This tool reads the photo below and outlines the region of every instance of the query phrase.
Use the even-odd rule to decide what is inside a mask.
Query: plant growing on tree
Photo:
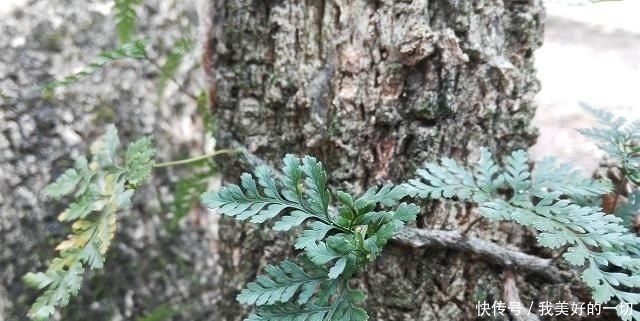
[[[309,156],[300,159],[288,154],[283,160],[283,180],[276,181],[270,169],[264,166],[255,169],[254,176],[245,172],[241,177],[241,186],[230,184],[215,192],[204,193],[201,198],[203,205],[210,208],[217,208],[219,213],[259,224],[280,214],[285,214],[274,223],[273,230],[288,231],[308,220],[310,224],[295,241],[294,247],[302,252],[301,261],[308,263],[302,266],[290,261],[283,261],[278,266],[268,265],[264,270],[266,274],[259,276],[255,282],[250,283],[237,297],[238,301],[245,304],[255,304],[259,309],[246,320],[367,320],[367,312],[356,306],[364,300],[363,292],[349,288],[349,279],[380,254],[383,247],[399,228],[414,220],[420,209],[416,205],[404,203],[396,205],[397,201],[406,194],[401,187],[385,186],[381,188],[373,187],[357,198],[341,191],[331,193],[327,186],[327,176],[320,162]],[[337,200],[337,208],[330,207],[333,198]],[[390,211],[379,210],[378,206],[391,207]]]
[[[238,302],[257,305],[257,310],[246,320],[367,320],[367,313],[358,306],[364,299],[363,292],[349,287],[348,280],[380,254],[383,247],[404,224],[414,220],[420,209],[416,205],[398,202],[407,196],[428,199],[446,198],[478,203],[478,212],[487,219],[512,221],[538,229],[538,244],[553,249],[564,247],[563,257],[571,264],[582,267],[582,280],[593,289],[593,300],[602,303],[614,299],[618,302],[617,310],[623,320],[640,320],[640,314],[626,305],[640,303],[640,296],[634,289],[640,287],[640,242],[620,217],[628,218],[638,212],[639,194],[637,185],[627,202],[620,202],[611,216],[602,212],[598,206],[600,197],[613,189],[608,182],[583,178],[567,164],[559,164],[551,158],[544,159],[530,172],[525,151],[516,151],[507,157],[503,169],[498,166],[487,149],[482,149],[476,166],[468,170],[446,157],[438,163],[427,163],[417,171],[418,178],[397,186],[373,187],[357,198],[341,191],[332,192],[327,188],[328,176],[319,161],[309,156],[298,158],[292,155],[284,156],[281,174],[265,166],[256,167],[254,175],[243,173],[240,186],[231,184],[215,192],[204,192],[200,198],[205,207],[216,208],[219,213],[260,224],[281,215],[272,226],[275,231],[288,231],[309,221],[292,246],[301,252],[297,259],[266,266],[262,275],[248,285],[237,297]],[[126,208],[135,189],[148,178],[153,168],[199,161],[202,157],[154,165],[150,138],[144,138],[133,143],[127,149],[123,163],[118,161],[119,143],[115,127],[110,126],[105,134],[91,146],[91,163],[84,157],[77,158],[75,164],[45,189],[46,195],[57,198],[74,193],[75,201],[58,218],[72,223],[72,235],[58,246],[60,257],[55,259],[45,273],[29,273],[24,277],[27,283],[44,291],[34,304],[29,315],[33,320],[47,320],[56,307],[67,305],[70,297],[77,294],[85,268],[98,269],[102,267],[107,249],[113,236],[117,211]],[[637,122],[627,126],[624,120],[599,111],[592,111],[610,129],[582,131],[604,141],[600,147],[620,158],[626,176],[637,174]],[[230,151],[219,151],[205,157]]]
[[[118,44],[115,48],[101,52],[96,59],[77,72],[47,83],[41,86],[45,94],[50,94],[52,90],[70,85],[80,81],[92,74],[100,71],[109,64],[118,61],[128,59],[140,60],[154,67],[158,72],[158,78],[156,91],[159,105],[169,82],[173,82],[181,93],[190,98],[195,103],[198,116],[202,118],[205,128],[204,137],[205,141],[212,136],[215,129],[215,121],[207,105],[208,103],[207,91],[202,89],[198,95],[187,90],[176,78],[179,68],[185,59],[195,48],[194,41],[187,36],[177,40],[168,51],[162,63],[150,57],[148,53],[151,41],[147,39],[135,39],[135,27],[137,23],[136,8],[142,4],[142,0],[116,0],[112,9],[112,14],[115,24],[115,28]],[[167,230],[174,231],[179,220],[185,216],[193,204],[197,202],[199,195],[206,190],[203,175],[217,172],[216,166],[210,161],[203,160],[197,163],[193,162],[193,169],[190,175],[180,178],[176,185],[173,208],[173,217],[167,226]]]
[[[68,169],[54,182],[47,186],[44,192],[48,197],[59,198],[71,195],[75,200],[57,218],[63,222],[70,222],[72,231],[67,240],[60,243],[55,249],[60,252],[59,257],[54,259],[45,272],[29,273],[23,277],[28,285],[43,291],[32,306],[27,316],[35,320],[48,320],[57,307],[66,306],[70,298],[77,295],[85,269],[102,269],[107,251],[114,236],[118,212],[126,209],[135,190],[147,180],[153,168],[186,164],[199,164],[201,171],[179,180],[176,184],[175,200],[173,206],[174,216],[167,228],[174,231],[180,219],[185,216],[191,206],[206,189],[204,173],[208,176],[216,172],[215,165],[208,159],[220,153],[229,153],[229,150],[215,151],[201,156],[180,161],[156,164],[153,160],[155,153],[148,136],[129,145],[124,156],[123,163],[119,163],[120,147],[116,127],[112,125],[107,128],[106,134],[92,144],[90,157],[81,156],[76,159],[74,167]],[[194,48],[194,43],[187,38],[179,39],[170,50],[162,65],[147,55],[149,41],[145,39],[134,39],[136,20],[136,6],[141,5],[141,0],[116,0],[112,9],[118,43],[115,48],[101,52],[97,58],[78,72],[42,85],[44,95],[49,95],[55,88],[68,86],[100,70],[110,63],[125,59],[136,59],[148,62],[159,71],[157,95],[161,98],[169,81],[174,82],[182,93],[193,99],[197,106],[197,111],[206,123],[206,135],[212,135],[215,124],[207,107],[207,94],[204,90],[197,96],[187,91],[174,77],[182,61]]]
[[[521,150],[513,152],[506,160],[506,167],[502,170],[494,163],[488,150],[483,149],[478,164],[471,170],[461,167],[451,159],[443,158],[439,164],[428,163],[417,172],[419,177],[404,184],[409,195],[427,199],[453,198],[463,201],[471,201],[478,204],[478,211],[483,217],[493,220],[513,221],[537,229],[540,233],[537,238],[540,245],[552,249],[567,247],[563,256],[571,265],[588,267],[582,271],[582,280],[593,289],[593,299],[599,303],[608,302],[613,296],[618,302],[617,310],[624,320],[634,319],[640,321],[640,313],[633,311],[626,315],[629,304],[640,304],[640,295],[627,289],[640,287],[640,240],[623,225],[621,218],[601,212],[597,206],[581,205],[582,200],[596,198],[611,191],[611,185],[604,182],[581,178],[578,172],[573,171],[565,164],[558,165],[553,159],[548,158],[540,162],[534,171],[529,172],[526,153]],[[611,271],[612,266],[620,267],[621,271]]]
[[[32,306],[27,316],[34,320],[48,320],[57,307],[66,306],[72,296],[76,296],[81,285],[82,276],[87,268],[97,270],[103,268],[105,257],[115,233],[118,213],[128,208],[135,190],[145,183],[155,168],[194,163],[199,162],[217,155],[232,152],[228,150],[221,150],[189,159],[164,163],[154,163],[155,149],[151,146],[151,137],[144,137],[128,145],[126,151],[121,150],[116,127],[109,124],[105,134],[91,145],[89,158],[82,156],[75,159],[74,167],[68,169],[43,190],[48,197],[59,199],[66,196],[73,196],[73,202],[58,217],[58,221],[71,223],[71,234],[55,248],[61,254],[54,259],[45,272],[29,273],[24,276],[24,281],[30,286],[43,291]]]
[[[603,127],[583,129],[579,130],[582,134],[595,140],[598,147],[610,157],[614,158],[618,162],[618,166],[622,172],[622,179],[617,185],[613,195],[613,203],[611,212],[622,219],[625,226],[633,228],[638,232],[640,231],[636,213],[640,210],[640,158],[640,120],[629,123],[622,117],[616,118],[612,113],[597,109],[584,105],[584,109],[592,114]],[[627,202],[619,202],[626,189],[628,189],[627,198]]]
[[[241,176],[242,187],[231,184],[218,191],[203,194],[202,201],[205,206],[218,209],[219,213],[260,224],[284,211],[286,215],[274,224],[273,230],[286,231],[309,219],[313,221],[295,242],[294,247],[302,252],[302,259],[313,264],[309,273],[287,260],[278,267],[270,265],[265,268],[265,273],[249,284],[236,298],[240,303],[257,305],[257,311],[246,320],[364,320],[367,315],[349,299],[348,279],[379,254],[382,247],[404,223],[411,222],[418,212],[415,205],[400,204],[393,212],[376,211],[378,204],[390,206],[406,196],[428,199],[452,198],[478,203],[478,213],[489,219],[513,221],[539,230],[538,244],[553,249],[566,247],[563,257],[575,266],[588,266],[582,272],[582,280],[593,289],[593,299],[601,304],[615,298],[618,302],[616,310],[623,320],[640,320],[640,313],[629,309],[630,305],[640,303],[640,295],[629,289],[640,287],[640,240],[625,227],[619,217],[601,212],[599,207],[592,205],[601,196],[613,190],[608,182],[583,178],[567,164],[559,164],[552,158],[543,159],[530,173],[526,152],[519,150],[507,157],[505,168],[501,169],[492,159],[491,153],[483,148],[478,163],[471,171],[444,157],[439,164],[427,163],[417,171],[419,178],[395,187],[387,185],[378,191],[375,187],[356,200],[344,192],[335,192],[339,205],[336,212],[329,211],[331,194],[326,187],[327,178],[320,164],[308,156],[300,160],[288,154],[284,160],[282,188],[278,187],[270,170],[265,167],[257,167],[255,175],[263,191],[259,191],[252,176],[246,173]],[[634,137],[635,122],[626,130],[620,129],[625,120],[618,120],[613,131],[592,130],[602,138],[612,140],[620,158],[627,161],[636,150],[628,141]],[[322,282],[342,282],[342,287],[331,287],[329,294]],[[634,173],[639,169],[628,162],[624,173]],[[620,208],[628,213],[638,205],[631,203]],[[613,118],[609,115],[599,119],[605,122]],[[316,294],[320,301],[308,302]],[[326,300],[333,295],[336,301]],[[612,272],[613,265],[620,269]]]
[[[587,267],[582,270],[582,278],[593,290],[594,300],[604,303],[614,297],[619,303],[618,312],[628,303],[640,304],[640,295],[628,289],[640,287],[640,249],[638,238],[628,231],[629,222],[640,207],[640,192],[635,185],[628,200],[615,205],[613,216],[599,211],[597,199],[613,190],[610,184],[583,178],[568,165],[559,165],[551,158],[541,161],[531,173],[528,168],[526,153],[518,150],[507,157],[505,169],[494,163],[488,150],[483,149],[477,166],[469,170],[446,158],[438,164],[428,163],[417,172],[419,177],[401,185],[372,188],[357,198],[341,191],[333,193],[327,188],[327,175],[319,162],[308,156],[301,159],[288,154],[284,159],[283,179],[274,179],[275,173],[265,166],[256,168],[253,176],[246,173],[241,176],[241,186],[229,185],[216,192],[207,192],[202,195],[202,203],[209,208],[217,208],[219,213],[255,223],[262,223],[283,214],[274,224],[274,230],[286,231],[310,221],[293,246],[301,252],[298,262],[286,261],[265,267],[265,273],[249,284],[237,297],[240,303],[257,305],[257,310],[247,320],[366,320],[367,314],[357,305],[365,299],[363,293],[348,286],[349,279],[380,254],[382,248],[403,225],[414,220],[419,210],[416,205],[397,202],[407,196],[429,199],[450,198],[478,203],[478,213],[489,219],[513,221],[539,230],[538,243],[553,249],[565,247],[563,257],[572,264]],[[72,193],[76,200],[58,217],[61,221],[72,222],[72,234],[56,248],[60,253],[45,272],[29,273],[24,277],[27,283],[44,291],[28,313],[32,319],[47,320],[57,306],[64,306],[79,289],[84,269],[102,269],[107,250],[114,235],[117,211],[127,208],[135,189],[145,182],[152,170],[154,153],[149,137],[138,140],[128,147],[123,164],[117,161],[119,143],[115,127],[110,126],[105,135],[92,145],[90,164],[86,157],[76,158],[75,165],[44,190],[48,196],[58,198]],[[48,90],[76,82],[113,61],[128,58],[145,59],[160,70],[159,95],[173,77],[182,58],[194,48],[189,40],[178,41],[162,66],[147,56],[147,41],[132,40],[136,19],[135,7],[141,0],[116,0],[113,7],[119,46],[102,54],[80,72],[43,86]],[[620,161],[625,178],[637,186],[640,182],[640,120],[626,126],[625,120],[605,112],[589,109],[606,128],[581,130],[583,134],[598,140],[600,148]],[[188,207],[179,201],[190,202],[204,187],[202,175],[180,181],[175,206],[177,217],[183,216]],[[187,92],[178,84],[181,90],[195,100],[205,119],[211,116],[201,107],[206,101],[206,94],[196,96]],[[633,310],[631,315],[620,315],[625,319],[640,320],[640,314]]]

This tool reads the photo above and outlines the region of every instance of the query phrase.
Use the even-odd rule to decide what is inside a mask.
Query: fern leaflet
[[[288,261],[282,261],[279,266],[267,265],[264,270],[268,274],[258,276],[255,282],[251,282],[247,286],[237,297],[238,302],[245,304],[270,305],[280,302],[287,302],[294,297],[294,295],[299,291],[297,302],[299,304],[306,304],[315,291],[316,287],[323,281],[327,279],[326,273],[321,273],[309,274],[296,264]]]

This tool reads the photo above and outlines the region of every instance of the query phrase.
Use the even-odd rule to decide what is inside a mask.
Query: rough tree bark
[[[477,160],[480,146],[489,146],[499,158],[516,148],[527,148],[535,140],[535,130],[529,126],[534,111],[533,98],[539,87],[533,66],[533,51],[541,45],[544,11],[540,1],[332,0],[292,1],[208,0],[211,5],[213,60],[217,96],[214,102],[219,126],[218,143],[224,147],[239,143],[258,157],[277,168],[284,153],[310,154],[319,158],[330,173],[331,185],[358,193],[370,186],[387,182],[398,182],[412,176],[416,165],[448,155],[466,164]],[[462,247],[436,247],[416,245],[410,242],[393,242],[377,261],[359,276],[358,282],[368,295],[365,307],[373,320],[468,320],[477,318],[475,303],[478,299],[507,301],[520,291],[520,299],[528,305],[533,300],[572,299],[567,287],[550,287],[548,280],[518,270],[514,280],[509,263],[498,264]],[[292,252],[290,239],[270,232],[268,226],[251,226],[222,218],[219,229],[223,295],[218,304],[219,320],[239,320],[248,311],[234,301],[235,295],[267,262],[274,263]],[[476,217],[473,207],[461,204],[438,203],[425,205],[416,226],[421,229],[464,230]],[[513,249],[531,253],[537,252],[532,233],[512,225],[482,222],[473,228],[470,235]],[[242,171],[251,170],[241,159],[228,158],[221,162],[225,180],[236,181]]]

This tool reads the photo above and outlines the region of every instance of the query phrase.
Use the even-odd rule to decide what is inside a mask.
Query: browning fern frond
[[[29,285],[43,291],[30,309],[28,316],[34,320],[48,320],[56,308],[67,305],[71,296],[77,295],[85,269],[102,269],[106,253],[114,236],[118,211],[128,208],[134,191],[130,186],[139,187],[148,177],[154,163],[152,159],[155,152],[151,147],[149,138],[143,138],[131,144],[127,150],[124,167],[117,162],[117,152],[120,144],[115,126],[110,125],[105,134],[91,145],[92,160],[90,164],[85,156],[78,157],[75,161],[74,167],[64,172],[57,180],[46,187],[45,192],[47,196],[57,198],[74,193],[75,201],[57,217],[61,221],[71,223],[72,233],[56,247],[60,257],[54,259],[45,272],[29,273],[24,276],[24,281]]]

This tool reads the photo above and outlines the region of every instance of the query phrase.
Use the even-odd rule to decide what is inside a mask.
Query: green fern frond
[[[261,275],[257,277],[256,281],[248,284],[237,297],[238,302],[245,304],[254,304],[258,306],[265,305],[271,305],[280,302],[287,302],[293,298],[297,292],[297,303],[302,305],[307,303],[319,285],[323,281],[328,280],[326,272],[317,274],[309,274],[296,264],[289,261],[282,261],[279,266],[267,265],[264,269],[267,275]]]
[[[335,227],[324,223],[319,221],[311,222],[308,229],[304,230],[301,234],[297,239],[294,245],[295,249],[303,249],[308,248],[313,245],[325,238],[330,231],[335,229]]]
[[[119,41],[122,43],[126,43],[130,41],[133,34],[134,33],[136,18],[135,6],[140,4],[143,1],[139,0],[115,0],[114,3],[113,12],[116,23],[116,29]]]
[[[49,185],[45,188],[45,193],[50,197],[55,198],[59,198],[70,193],[75,189],[76,185],[80,182],[82,178],[75,169],[71,168],[66,171],[54,182]],[[78,161],[76,159],[76,164]]]
[[[134,142],[128,146],[125,158],[125,176],[128,182],[134,189],[138,187],[147,180],[150,175],[154,165],[153,156],[155,155],[155,151],[152,147],[151,141],[151,137],[145,137]]]
[[[622,117],[616,117],[611,113],[606,111],[593,108],[585,104],[581,104],[583,108],[594,116],[603,127],[599,128],[578,129],[580,133],[595,140],[598,147],[609,155],[618,159],[626,177],[637,185],[640,185],[640,120],[628,123],[626,119]]]
[[[454,160],[447,158],[442,158],[441,165],[430,163],[424,164],[424,167],[417,170],[418,179],[411,179],[403,185],[409,195],[433,199],[457,197],[461,200],[471,199],[475,201],[482,201],[491,197],[496,191],[504,179],[504,175],[498,175],[497,166],[491,158],[491,153],[485,147],[481,151],[481,157],[473,172],[470,172],[463,167],[457,164]],[[475,183],[475,179],[484,184],[479,186]],[[424,184],[425,181],[430,184]]]
[[[348,321],[364,321],[368,320],[368,315],[364,310],[356,306],[364,301],[364,296],[362,292],[346,289],[344,294],[340,295],[332,304],[310,303],[303,305],[296,305],[289,303],[282,303],[258,307],[256,313],[249,316],[246,320],[249,321],[329,321],[333,320]]]
[[[267,276],[259,276],[256,282],[250,283],[237,298],[242,303],[259,305],[257,312],[246,320],[366,320],[366,313],[353,305],[355,301],[350,301],[355,294],[335,296],[339,288],[346,289],[346,281],[379,255],[383,246],[405,223],[414,220],[420,209],[412,204],[400,203],[393,211],[375,211],[378,206],[393,206],[406,195],[405,188],[388,186],[372,188],[357,198],[341,191],[332,194],[327,187],[328,177],[320,162],[308,155],[301,159],[287,154],[283,160],[283,179],[277,181],[269,168],[263,166],[256,168],[253,175],[246,173],[241,175],[241,186],[233,184],[222,187],[216,192],[204,192],[201,198],[204,205],[226,215],[242,220],[248,219],[255,223],[262,223],[277,216],[283,216],[273,224],[273,230],[286,231],[301,225],[308,220],[312,221],[296,240],[294,247],[302,251],[302,258],[318,270],[314,273],[306,272],[292,263],[286,261],[278,267],[268,266],[265,270]],[[337,199],[339,203],[337,209],[332,206],[332,199]],[[299,291],[297,303],[289,303]],[[345,289],[344,293],[357,293]]]
[[[173,216],[166,227],[167,230],[171,232],[175,231],[178,227],[179,221],[187,215],[191,210],[194,204],[199,201],[200,195],[206,191],[207,189],[209,178],[217,173],[217,169],[211,163],[206,160],[203,160],[201,165],[196,164],[191,168],[192,173],[190,175],[180,178],[175,185],[175,190],[173,194],[172,211]]]
[[[504,169],[498,170],[487,152],[483,151],[479,162],[474,169],[469,170],[453,165],[449,159],[443,159],[441,164],[426,164],[427,176],[424,169],[417,172],[421,179],[411,181],[405,185],[410,194],[435,198],[443,197],[480,200],[478,212],[485,217],[495,220],[509,220],[538,229],[538,244],[553,249],[567,246],[567,250],[563,257],[571,264],[581,266],[588,262],[588,268],[583,271],[582,278],[593,290],[593,299],[602,304],[614,297],[622,304],[640,304],[640,295],[627,288],[640,288],[640,257],[630,254],[639,252],[640,239],[629,232],[618,217],[602,213],[598,208],[578,205],[575,199],[581,200],[610,192],[612,188],[610,184],[581,177],[567,165],[557,165],[553,159],[544,159],[532,173],[528,168],[526,152],[522,151],[513,152],[506,160]],[[509,190],[511,197],[506,200],[495,193],[498,189]],[[623,272],[613,273],[608,271],[610,266],[618,266]],[[601,118],[612,120],[609,114],[601,114]],[[615,125],[621,121],[614,120]]]
[[[72,233],[55,248],[61,253],[53,261],[45,272],[29,273],[24,276],[25,283],[44,291],[32,306],[28,315],[32,320],[49,320],[49,316],[53,314],[56,308],[67,305],[71,296],[77,295],[85,269],[102,269],[106,253],[114,236],[118,211],[129,207],[133,190],[126,187],[139,186],[148,178],[153,162],[154,150],[150,147],[150,138],[144,138],[131,144],[127,150],[124,167],[117,163],[117,153],[119,146],[119,141],[116,128],[112,125],[107,128],[107,132],[91,146],[92,160],[90,164],[85,156],[77,157],[73,169],[68,169],[54,182],[45,188],[45,194],[50,197],[57,198],[74,193],[75,201],[57,217],[60,221],[71,222]]]
[[[51,266],[58,266],[55,270],[44,273],[30,273],[24,276],[24,280],[28,285],[44,291],[36,300],[29,311],[29,317],[33,320],[49,320],[50,316],[54,314],[56,306],[64,306],[69,303],[70,297],[76,296],[79,290],[84,270],[82,264],[76,261],[66,266],[66,257],[62,257],[54,260]]]
[[[98,57],[98,58],[88,65],[83,68],[80,72],[67,76],[62,79],[53,81],[42,86],[43,90],[48,91],[77,82],[101,69],[109,63],[127,58],[141,59],[145,57],[147,42],[143,40],[134,41],[125,43],[115,49],[103,52]]]
[[[233,184],[223,187],[218,191],[204,193],[201,198],[203,204],[210,208],[217,208],[219,213],[235,217],[240,220],[251,218],[252,223],[262,223],[269,219],[273,218],[285,210],[290,210],[290,214],[281,219],[278,230],[289,230],[297,221],[300,225],[305,218],[314,217],[330,225],[331,220],[326,211],[326,204],[328,192],[322,184],[326,184],[326,174],[321,174],[323,168],[314,158],[304,158],[304,165],[300,166],[302,161],[289,154],[284,158],[285,166],[282,171],[288,175],[281,192],[269,168],[262,166],[255,169],[255,179],[251,174],[245,173],[241,175],[241,182],[245,192],[238,186]],[[303,172],[321,180],[316,183],[313,178],[307,177],[307,188],[303,196],[301,184]],[[296,171],[298,176],[292,176],[291,171]],[[263,190],[260,192],[258,186]]]
[[[442,158],[442,167],[429,163],[422,168],[417,170],[418,179],[413,179],[409,180],[405,187],[410,195],[425,198],[437,199],[442,198],[449,198],[455,195],[461,200],[470,199],[476,193],[482,192],[475,190],[473,175],[467,171],[458,166],[452,166],[456,162],[447,158]],[[429,185],[423,183],[422,181],[429,181]]]
[[[504,183],[504,177],[500,173],[500,167],[493,161],[491,152],[483,146],[480,151],[481,153],[478,163],[473,170],[473,174],[478,186],[479,186],[481,192],[475,191],[473,200],[477,202],[485,201],[497,193],[498,188]]]
[[[532,176],[533,180],[532,184],[539,190],[548,189],[558,191],[575,200],[578,196],[587,197],[599,196],[607,193],[613,189],[611,182],[595,180],[584,178],[581,172],[573,169],[571,165],[567,163],[563,163],[558,165],[554,158],[547,157],[536,163]]]

